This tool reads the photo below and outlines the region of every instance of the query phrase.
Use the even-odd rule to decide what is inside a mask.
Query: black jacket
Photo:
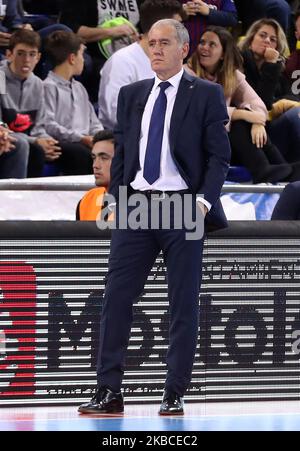
[[[287,98],[298,101],[300,99],[292,94],[290,84],[283,71],[284,69],[282,62],[272,63],[264,62],[260,69],[257,67],[252,50],[247,50],[242,53],[244,60],[244,71],[247,81],[266,104],[267,109],[271,109],[273,103],[282,98]]]
[[[274,209],[271,220],[300,220],[300,182],[295,182],[287,185],[284,189]]]

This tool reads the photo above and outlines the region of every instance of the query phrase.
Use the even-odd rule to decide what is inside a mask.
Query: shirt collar
[[[179,72],[167,80],[163,80],[166,81],[168,81],[174,88],[178,89],[180,82],[184,72],[184,71],[183,67]],[[161,78],[160,80],[156,74],[153,89],[155,90],[162,81]]]

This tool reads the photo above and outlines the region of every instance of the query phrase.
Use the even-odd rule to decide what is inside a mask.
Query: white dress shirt
[[[139,149],[139,158],[140,168],[137,173],[135,178],[130,186],[135,190],[143,191],[145,190],[176,191],[188,189],[187,184],[181,176],[171,155],[169,139],[171,117],[178,89],[184,71],[182,68],[179,73],[167,80],[171,84],[165,91],[167,99],[167,104],[163,134],[160,167],[160,177],[151,185],[143,178],[143,172],[150,122],[153,108],[160,91],[159,85],[162,81],[156,76],[152,90],[146,103],[142,119]],[[211,204],[201,197],[197,197],[197,201],[201,201],[210,210]]]

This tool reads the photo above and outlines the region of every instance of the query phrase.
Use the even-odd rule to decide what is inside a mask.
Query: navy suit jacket
[[[181,176],[185,181],[191,192],[200,194],[213,205],[206,217],[207,230],[222,228],[227,226],[226,218],[219,199],[222,186],[226,178],[230,160],[230,146],[225,125],[228,121],[227,109],[222,88],[217,84],[202,80],[185,72],[180,82],[171,118],[169,142],[172,157]],[[109,191],[118,201],[118,192],[119,186],[129,186],[134,179],[139,168],[139,145],[142,117],[147,100],[154,83],[154,78],[137,82],[121,88],[118,101],[117,124],[115,131],[116,148],[111,168],[111,182]]]
[[[276,205],[272,214],[272,220],[300,220],[300,183],[298,180],[297,182],[289,183],[284,189]]]

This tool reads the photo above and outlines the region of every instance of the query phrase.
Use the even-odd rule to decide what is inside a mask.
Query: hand
[[[116,26],[109,29],[111,38],[115,38],[123,36],[127,36],[136,41],[137,40],[139,39],[139,34],[129,25],[125,24],[125,25]]]
[[[8,130],[4,127],[0,126],[0,155],[3,155],[1,154],[6,153],[13,149],[15,147],[14,143],[16,140],[15,138],[10,135],[9,130]]]
[[[266,48],[264,55],[264,58],[266,62],[271,63],[275,63],[279,60],[278,59],[280,56],[279,52],[275,49],[271,48]]]
[[[188,1],[185,5],[184,3],[183,8],[186,14],[194,16],[198,13],[202,15],[209,15],[210,11],[210,9],[206,3],[201,0],[196,0],[192,1]]]
[[[294,101],[287,99],[280,99],[272,105],[272,108],[270,112],[273,120],[274,119],[275,119],[285,112],[292,108],[296,107],[300,107],[300,102]]]
[[[243,116],[244,114],[244,120],[250,123],[255,124],[261,125],[265,126],[266,122],[266,115],[263,113],[255,111],[252,111],[244,110]]]
[[[91,136],[83,136],[80,141],[82,144],[92,149],[93,145],[93,137]]]
[[[205,16],[209,15],[210,11],[210,9],[209,7],[204,1],[200,0],[194,0],[195,6],[196,4],[196,9],[197,13],[198,13]]]
[[[29,23],[25,23],[27,24],[23,24],[22,28],[25,29],[33,31],[34,30],[31,24]]]
[[[0,47],[8,47],[9,43],[9,42],[11,35],[10,33],[0,32]]]
[[[197,205],[198,205],[204,218],[205,218],[206,215],[208,211],[208,209],[204,203],[200,201],[197,201]]]
[[[197,9],[196,5],[194,1],[188,1],[188,2],[182,5],[185,12],[188,16],[195,16],[197,13]]]
[[[58,141],[57,141],[52,138],[37,138],[35,142],[37,144],[41,147],[43,148],[45,154],[46,160],[47,161],[53,161],[59,158],[62,154],[60,146],[58,145]]]
[[[253,124],[251,128],[251,132],[252,142],[258,148],[263,148],[264,146],[267,142],[267,134],[264,126],[262,125],[257,124]]]

